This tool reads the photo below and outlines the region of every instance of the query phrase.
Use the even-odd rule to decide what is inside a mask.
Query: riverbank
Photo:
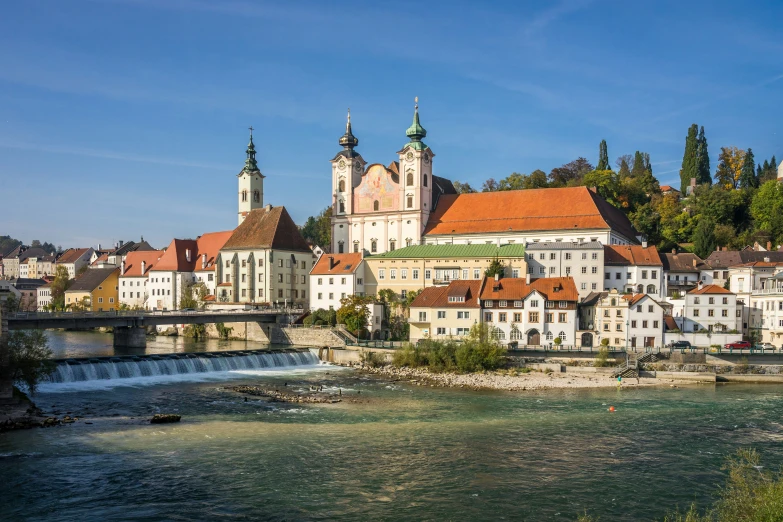
[[[445,373],[436,373],[420,368],[399,368],[388,365],[377,367],[363,367],[358,370],[366,373],[408,381],[412,384],[430,386],[465,388],[479,390],[494,390],[517,391],[561,389],[614,388],[619,386],[623,388],[666,386],[678,386],[694,383],[680,380],[643,377],[639,378],[624,378],[620,381],[608,375],[586,375],[563,373],[546,373],[542,372],[514,373],[505,371],[467,374]]]

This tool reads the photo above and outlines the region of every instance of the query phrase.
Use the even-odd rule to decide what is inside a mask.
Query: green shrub
[[[608,346],[604,345],[599,348],[599,350],[594,360],[594,367],[606,367],[614,365],[609,360],[609,352],[607,347]]]
[[[407,344],[395,352],[392,358],[392,365],[399,367],[425,367],[434,372],[446,372],[450,371],[469,372],[475,372],[495,370],[505,365],[505,350],[493,341],[482,341],[470,338],[462,343],[451,341],[422,340],[416,345]]]
[[[743,356],[737,362],[734,367],[733,373],[748,373],[749,367],[748,361],[747,357]]]
[[[206,324],[192,324],[186,326],[183,330],[183,336],[196,339],[202,339],[207,337],[206,332]]]
[[[371,351],[363,351],[360,356],[362,363],[370,367],[375,368],[387,365],[386,364],[386,359],[384,354],[379,353]]]

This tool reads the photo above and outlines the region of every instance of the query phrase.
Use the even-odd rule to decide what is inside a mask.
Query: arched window
[[[390,251],[394,251],[396,248],[396,241],[392,240],[391,240],[389,245],[389,249]]]
[[[373,240],[372,242],[371,240],[371,251],[372,253],[376,253],[377,251],[377,241]]]
[[[491,333],[491,337],[496,340],[505,340],[505,333],[498,327],[494,327]]]
[[[338,253],[344,253],[344,243],[343,241],[339,241],[338,244]]]
[[[339,211],[340,213],[344,213],[345,211],[345,202],[341,200],[339,202]]]
[[[409,238],[407,238],[406,241],[406,246],[411,246],[412,242],[413,241]]]
[[[637,287],[637,293],[643,293],[644,289],[644,286],[641,284],[640,283]]]
[[[611,306],[616,306],[616,300],[617,299],[613,298],[611,300]]]
[[[407,196],[407,202],[406,204],[407,208],[413,208],[413,197],[411,196]]]
[[[552,341],[554,337],[552,332],[551,331],[546,333],[546,340],[548,341]]]
[[[379,201],[377,200],[375,200],[373,204],[373,207],[374,211],[378,211],[379,209]]]
[[[248,194],[247,190],[243,190],[241,193],[241,199],[243,202],[247,202],[248,198]]]
[[[513,341],[517,341],[521,339],[522,339],[522,335],[517,326],[515,325],[511,327],[510,336],[510,340]]]
[[[428,178],[426,174],[423,177],[423,186],[426,187],[428,186]]]
[[[647,293],[650,294],[655,294],[655,292],[656,290],[654,285],[651,284],[647,286]]]
[[[253,194],[253,198],[254,202],[258,203],[260,200],[260,193],[258,190],[254,190]]]
[[[409,172],[406,177],[406,185],[408,186],[412,186],[413,184],[413,173]]]
[[[561,331],[558,335],[558,337],[562,340],[560,341],[564,343],[566,340],[566,333],[563,331]]]
[[[343,192],[345,191],[345,180],[342,180],[342,178],[339,182],[338,191]]]

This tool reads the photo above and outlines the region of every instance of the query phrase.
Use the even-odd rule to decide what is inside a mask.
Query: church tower
[[[405,132],[410,141],[398,152],[400,168],[400,210],[407,213],[412,212],[417,214],[416,219],[417,231],[406,231],[406,236],[403,244],[419,244],[423,230],[427,223],[432,208],[433,192],[432,165],[435,154],[422,140],[426,137],[427,133],[420,123],[418,108],[418,96],[416,98],[412,125]]]
[[[332,238],[331,253],[346,253],[351,251],[351,232],[349,216],[354,213],[353,204],[353,196],[354,188],[360,184],[364,170],[365,162],[359,153],[354,150],[360,141],[352,133],[350,108],[348,111],[345,134],[339,138],[338,143],[344,148],[331,160],[332,166]]]
[[[265,176],[259,171],[256,159],[256,153],[252,136],[253,126],[250,127],[250,139],[246,151],[247,157],[243,168],[238,175],[238,224],[241,224],[251,210],[263,207],[263,180]]]

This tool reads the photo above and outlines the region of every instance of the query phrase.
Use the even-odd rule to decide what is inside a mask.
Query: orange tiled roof
[[[312,275],[329,275],[350,273],[354,273],[359,265],[363,260],[362,253],[345,253],[343,254],[325,254],[320,257],[310,273]],[[334,261],[334,266],[330,269],[330,262]]]
[[[76,261],[80,258],[87,252],[91,249],[87,248],[68,248],[57,260],[57,264],[68,263],[72,263]]]
[[[579,301],[578,291],[572,277],[557,277],[555,278],[542,278],[535,280],[528,284],[525,279],[517,278],[501,278],[498,282],[488,278],[481,292],[481,300],[522,300],[532,292],[537,291],[550,300]],[[495,286],[500,286],[496,291]]]
[[[628,301],[629,306],[633,306],[648,295],[644,293],[638,293],[636,294],[623,294],[621,299]]]
[[[451,282],[448,286],[426,287],[414,300],[409,307],[413,308],[449,307],[454,308],[479,308],[478,298],[483,280],[459,280]],[[457,295],[465,298],[464,302],[448,302],[449,295],[453,296]]]
[[[558,230],[606,230],[610,228],[635,242],[636,233],[625,215],[586,187],[568,187],[460,194],[445,194],[441,196],[426,225],[425,235],[442,235],[499,232],[524,232]]]
[[[153,270],[158,271],[166,271],[189,272],[214,270],[214,264],[218,253],[234,231],[224,231],[204,234],[195,240],[185,239],[174,239],[158,261]],[[204,254],[206,254],[206,266],[202,268]],[[190,251],[190,256],[188,259],[188,251]]]
[[[626,265],[649,266],[664,266],[657,250],[654,246],[643,247],[639,245],[604,245],[605,264],[610,265]]]
[[[708,285],[704,285],[703,287],[692,290],[687,293],[696,295],[707,294],[732,294],[732,292],[718,285],[710,284]]]
[[[281,250],[308,252],[313,252],[303,238],[301,233],[284,207],[274,207],[269,206],[252,210],[237,228],[223,246],[224,249],[242,249],[269,248]]]
[[[146,276],[160,258],[164,253],[163,251],[153,250],[151,251],[133,251],[128,253],[125,257],[125,270],[124,274],[121,274],[121,277],[139,277]],[[144,274],[141,270],[142,260],[145,264]]]
[[[92,263],[91,267],[92,266],[96,266],[101,263],[109,261],[108,260],[108,253],[105,253],[101,255]]]

